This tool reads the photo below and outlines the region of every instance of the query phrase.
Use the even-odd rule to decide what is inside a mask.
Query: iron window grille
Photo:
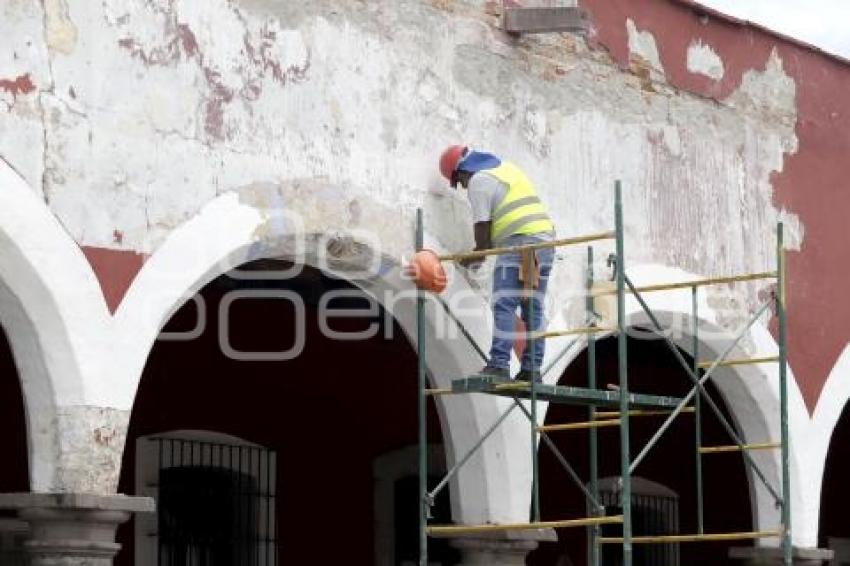
[[[155,492],[157,496],[156,549],[158,566],[278,566],[278,542],[276,531],[276,452],[254,445],[241,445],[166,437],[153,437],[148,440],[154,444],[158,471]]]

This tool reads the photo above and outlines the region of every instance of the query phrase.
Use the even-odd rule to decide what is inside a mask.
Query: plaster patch
[[[690,73],[703,75],[716,81],[721,80],[725,74],[725,70],[723,62],[719,55],[713,50],[711,46],[705,44],[700,40],[693,40],[689,46],[687,52],[687,68]]]
[[[235,136],[240,112],[230,107],[240,101],[248,112],[272,81],[281,86],[304,80],[310,68],[310,51],[300,30],[283,29],[276,19],[259,20],[247,17],[236,5],[222,5],[213,10],[194,2],[177,2],[174,6],[154,8],[133,16],[111,16],[114,27],[123,33],[117,44],[148,67],[180,67],[184,60],[190,62],[207,86],[203,102],[199,106],[205,137],[197,141],[204,143],[220,142]],[[149,27],[141,24],[144,17],[158,19],[163,31],[159,34],[149,34]],[[236,38],[232,41],[222,41],[221,37]]]
[[[802,247],[802,243],[805,235],[804,227],[799,216],[785,209],[779,210],[779,220],[784,224],[784,249],[789,250],[800,251]]]
[[[281,30],[278,22],[272,21],[267,23],[262,35],[264,39],[261,49],[261,57],[264,63],[272,70],[274,78],[279,82],[284,83],[288,78],[302,79],[310,66],[310,54],[301,31],[297,30]]]
[[[632,20],[629,17],[626,21],[626,25],[628,36],[628,46],[631,57],[651,67],[650,69],[664,76],[664,69],[659,54],[655,39],[652,33],[648,31],[639,31]]]
[[[44,5],[46,17],[46,31],[48,48],[65,54],[69,54],[74,50],[77,40],[77,29],[73,22],[71,21],[67,4],[65,0],[45,0]]]
[[[741,84],[737,91],[728,97],[724,102],[750,114],[755,114],[769,123],[776,123],[783,128],[795,129],[796,123],[796,85],[793,78],[784,71],[783,62],[775,48],[771,53],[763,71],[757,70],[750,70],[743,74]],[[785,151],[796,151],[796,134],[788,139],[793,139],[793,147],[788,147]]]

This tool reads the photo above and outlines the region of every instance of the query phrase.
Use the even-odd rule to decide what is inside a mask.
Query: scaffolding
[[[776,225],[776,271],[720,277],[637,287],[626,273],[621,183],[616,181],[614,231],[514,247],[439,256],[440,261],[449,262],[517,252],[528,269],[535,249],[559,247],[614,239],[616,251],[607,258],[614,269],[615,289],[594,291],[593,247],[588,245],[585,308],[587,325],[574,329],[545,332],[534,331],[528,323],[525,332],[525,347],[533,351],[534,341],[559,336],[576,336],[561,357],[580,339],[586,340],[588,366],[587,387],[548,385],[533,377],[528,382],[507,380],[481,375],[453,380],[449,388],[428,389],[425,361],[425,291],[419,289],[417,297],[419,522],[420,566],[428,566],[428,537],[549,528],[555,529],[580,527],[588,529],[588,565],[600,566],[601,545],[622,545],[622,566],[632,566],[634,544],[670,544],[780,538],[784,565],[792,565],[786,343],[785,265],[782,222]],[[438,494],[517,407],[530,422],[532,483],[530,521],[516,524],[452,525],[428,525],[429,510]],[[694,416],[694,452],[696,475],[697,533],[650,536],[632,536],[631,475],[672,424],[683,413]],[[740,452],[752,473],[764,486],[781,511],[780,523],[775,529],[749,532],[707,533],[704,527],[703,456],[726,452]],[[513,402],[429,492],[427,482],[426,400],[431,396],[478,393],[511,398]],[[718,367],[778,362],[780,404],[780,439],[746,444],[704,387]],[[628,293],[636,300],[654,328],[676,358],[692,387],[682,398],[631,392],[628,383],[626,297]],[[706,286],[769,279],[777,281],[773,295],[759,307],[716,359],[702,361],[699,350],[699,289]],[[543,442],[588,501],[589,516],[541,522],[539,484],[539,441]],[[670,339],[642,295],[647,293],[690,288],[692,315],[692,363],[688,363],[677,345]],[[599,494],[597,429],[605,427],[619,427],[619,501],[622,514],[607,516]],[[729,357],[750,328],[772,305],[776,311],[778,356],[734,360]],[[558,431],[585,430],[589,432],[589,478],[586,484],[548,435]],[[618,385],[606,390],[596,386],[596,342],[600,334],[617,335]],[[587,406],[588,421],[538,425],[538,403],[542,402]],[[661,425],[633,459],[631,455],[629,428],[631,418],[664,417]],[[780,449],[781,486],[776,490],[750,454],[752,450]],[[702,446],[702,419],[706,406],[713,412],[733,443],[725,446]],[[616,296],[616,327],[599,326],[593,307],[596,297]],[[439,301],[484,362],[488,358],[444,302]],[[424,228],[421,208],[416,219],[416,250],[424,248]],[[602,537],[602,525],[622,524],[622,537]],[[527,320],[533,320],[534,301],[528,300]],[[524,292],[528,298],[534,292],[528,276]],[[539,374],[544,375],[556,365],[557,358]]]

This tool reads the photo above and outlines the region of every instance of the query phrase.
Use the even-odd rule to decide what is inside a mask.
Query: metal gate
[[[634,536],[679,534],[679,495],[663,485],[633,475],[631,482],[632,527]],[[655,545],[634,545],[633,566],[679,566],[679,544],[672,543]],[[618,477],[609,477],[599,480],[599,489],[600,503],[605,506],[607,515],[617,515],[622,513],[621,508]],[[619,566],[622,562],[622,552],[619,546],[604,545],[601,562],[605,566]],[[622,536],[622,525],[603,525],[602,536]]]
[[[158,495],[157,566],[278,566],[276,526],[276,455],[274,451],[251,445],[233,445],[175,438],[151,438],[157,444],[158,464]]]

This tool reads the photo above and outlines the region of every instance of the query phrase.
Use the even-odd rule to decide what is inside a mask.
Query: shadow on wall
[[[137,465],[133,448],[138,437],[178,430],[216,431],[276,451],[276,516],[279,557],[277,563],[334,564],[375,564],[374,539],[373,464],[377,456],[417,444],[416,391],[416,355],[403,332],[393,320],[379,324],[377,337],[356,341],[332,340],[321,333],[315,310],[319,297],[329,289],[353,289],[347,282],[330,278],[316,270],[305,269],[301,276],[284,281],[237,280],[222,275],[200,292],[208,308],[208,326],[198,339],[180,342],[158,340],[148,359],[133,410],[119,489],[122,493],[132,493]],[[228,292],[248,289],[286,289],[305,299],[305,350],[289,361],[236,361],[224,355],[218,345],[218,306]],[[288,349],[295,342],[294,310],[288,301],[259,298],[232,302],[229,332],[234,349],[248,351],[278,351]],[[176,313],[164,330],[174,332],[194,328],[197,316],[195,302],[190,301]],[[122,527],[118,539],[124,546],[115,564],[134,565],[133,525]],[[382,318],[337,318],[330,323],[336,331],[357,332]],[[432,403],[429,407],[429,441],[442,442],[438,417]],[[248,266],[254,269],[281,268],[264,260]],[[400,483],[395,490],[406,494],[406,484]],[[395,548],[396,556],[404,555],[404,548]]]
[[[665,493],[678,495],[678,520],[680,534],[697,533],[696,518],[695,460],[693,415],[681,415],[636,471],[635,475],[665,487]],[[752,524],[749,487],[742,456],[734,454],[704,455],[705,532],[750,531]],[[662,340],[641,340],[629,338],[628,353],[630,391],[681,396],[688,392],[688,378]],[[540,459],[542,514],[544,521],[586,516],[585,500],[549,451],[543,446]],[[725,565],[729,546],[742,546],[742,543],[717,543],[680,544],[678,555],[645,545],[635,545],[635,564],[684,565]],[[582,529],[560,529],[558,543],[545,543],[531,555],[528,564],[535,566],[586,565],[586,531]],[[585,482],[589,476],[589,435],[586,431],[552,432],[552,438]],[[619,428],[611,427],[598,429],[599,478],[619,476]],[[617,381],[617,345],[615,337],[597,342],[597,382],[601,388]],[[633,458],[663,421],[659,417],[631,418],[631,453]],[[552,405],[546,417],[546,424],[587,421],[587,408],[563,405]],[[707,407],[704,413],[702,432],[704,445],[730,444],[730,439]],[[579,386],[587,385],[587,357],[585,351],[567,368],[558,383]],[[707,389],[729,419],[723,400],[710,383]],[[613,557],[612,566],[621,554],[611,548],[603,555]],[[648,499],[639,504],[649,508],[659,502]],[[609,529],[604,536],[619,536]],[[692,358],[682,351],[688,361]]]

